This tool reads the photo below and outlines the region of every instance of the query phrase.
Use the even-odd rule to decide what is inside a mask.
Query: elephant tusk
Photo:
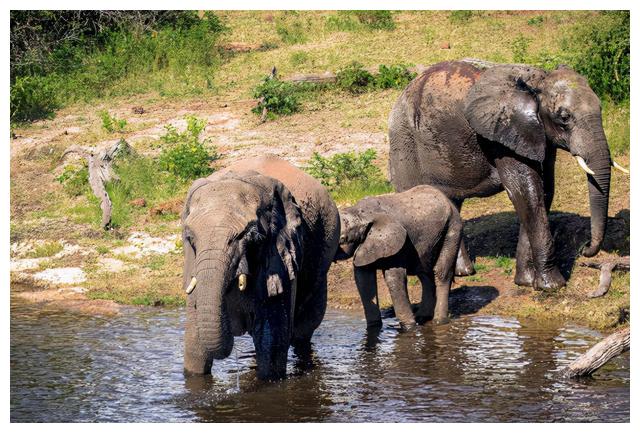
[[[190,282],[189,286],[186,289],[186,293],[189,294],[195,289],[197,282],[197,281],[196,277],[193,277]]]
[[[582,169],[587,173],[591,175],[595,175],[595,171],[594,173],[588,166],[583,158],[579,156],[576,156],[575,158]]]
[[[629,170],[625,168],[619,164],[615,161],[613,161],[613,167],[621,171],[626,174],[630,174]]]
[[[238,278],[238,287],[240,291],[244,291],[246,287],[247,274],[240,274]]]

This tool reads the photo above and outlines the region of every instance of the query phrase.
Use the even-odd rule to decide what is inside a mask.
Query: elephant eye
[[[563,108],[558,112],[558,116],[563,123],[567,123],[570,120],[571,116],[571,115],[567,110]]]

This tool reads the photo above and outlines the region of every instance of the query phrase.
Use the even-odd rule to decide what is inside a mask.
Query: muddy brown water
[[[377,336],[367,335],[360,312],[329,311],[314,337],[314,364],[311,369],[303,368],[290,356],[287,380],[279,383],[261,383],[256,380],[252,341],[246,336],[236,338],[237,357],[215,362],[211,378],[184,378],[182,368],[184,309],[131,309],[116,317],[84,316],[11,299],[11,330],[10,417],[12,422],[156,422],[206,421],[223,422],[324,421],[341,422],[412,422],[594,421],[629,422],[629,353],[619,357],[590,379],[576,381],[558,378],[557,371],[602,337],[600,333],[578,326],[547,327],[510,318],[482,315],[463,316],[442,327],[425,326],[414,332],[399,332],[394,318],[385,319],[384,330]]]

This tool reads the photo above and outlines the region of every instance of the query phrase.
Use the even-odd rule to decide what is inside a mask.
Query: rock
[[[145,113],[145,109],[144,108],[140,106],[137,106],[132,108],[133,113],[141,115]]]
[[[155,254],[165,254],[176,251],[176,243],[177,237],[176,235],[172,235],[166,238],[158,238],[149,236],[147,233],[141,232],[133,232],[127,240],[131,244],[114,249],[112,253],[116,255],[122,255],[139,258]]]
[[[66,267],[62,268],[55,268],[49,269],[36,273],[31,277],[38,282],[43,282],[57,285],[72,284],[78,284],[86,281],[86,275],[82,269],[77,267]]]
[[[451,47],[449,42],[442,42],[440,46],[441,49],[450,49]]]
[[[130,266],[121,260],[113,258],[105,257],[100,257],[98,260],[98,264],[102,272],[116,273],[124,271],[130,269]]]
[[[24,259],[10,260],[10,272],[18,272],[28,270],[37,269],[45,258],[28,258]]]

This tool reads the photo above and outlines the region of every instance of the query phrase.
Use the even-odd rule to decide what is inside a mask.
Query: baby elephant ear
[[[406,241],[407,233],[403,226],[386,216],[379,216],[374,219],[365,239],[359,246],[355,252],[353,262],[355,266],[363,266],[368,265],[382,258],[390,257],[398,253],[401,249]]]
[[[492,141],[500,143],[519,155],[538,162],[543,161],[545,156],[546,137],[542,123],[538,115],[537,87],[545,75],[544,71],[531,67],[511,65],[505,65],[492,68],[484,72],[468,92],[464,104],[464,114],[471,127],[479,134]]]

